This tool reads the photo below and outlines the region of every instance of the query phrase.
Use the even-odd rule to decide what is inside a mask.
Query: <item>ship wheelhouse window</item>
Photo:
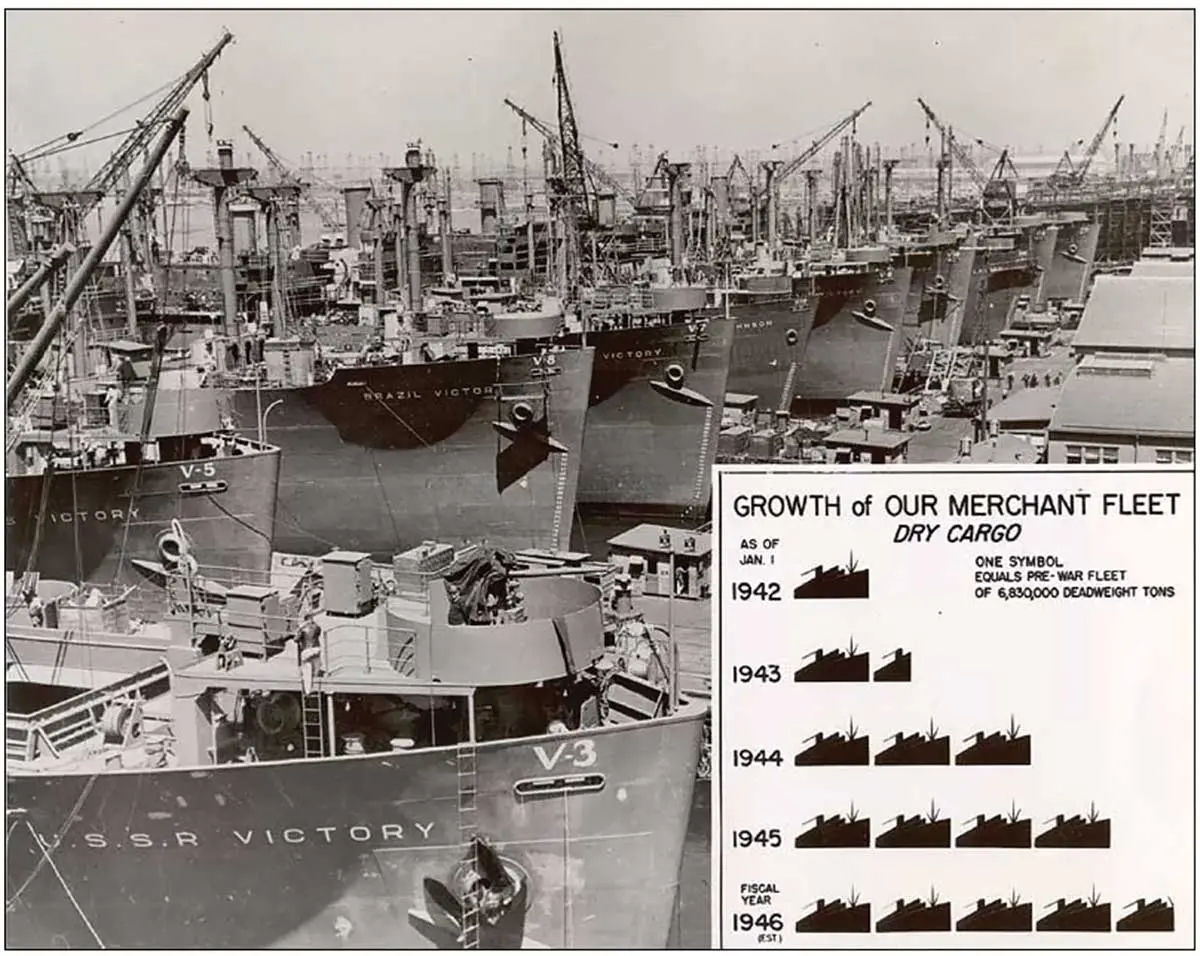
[[[1155,460],[1157,464],[1193,464],[1193,451],[1189,449],[1182,449],[1160,448],[1156,450],[1156,458]]]

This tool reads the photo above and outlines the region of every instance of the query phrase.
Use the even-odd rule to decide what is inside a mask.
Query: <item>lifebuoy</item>
[[[187,548],[186,543],[172,532],[168,531],[160,534],[157,541],[157,550],[164,563],[175,566],[186,552]]]
[[[1069,254],[1073,255],[1077,254],[1078,250],[1077,244],[1072,243],[1068,248]]]
[[[158,536],[156,544],[160,557],[165,565],[172,568],[191,555],[192,547],[192,542],[183,530],[178,519],[172,519],[169,530],[163,532]]]
[[[863,313],[869,317],[873,317],[877,311],[877,303],[872,299],[867,299],[863,305]]]
[[[665,376],[667,384],[673,388],[679,389],[684,384],[685,374],[684,369],[678,364],[672,364],[665,369]]]
[[[524,425],[530,423],[534,417],[534,413],[532,407],[528,404],[524,402],[519,402],[514,405],[510,411],[510,417],[515,424],[520,425]]]
[[[933,284],[933,288],[940,291],[940,290],[944,289],[946,282],[945,277],[939,274],[934,277]]]
[[[788,329],[785,335],[785,338],[788,345],[793,346],[797,344],[799,337],[795,329]]]

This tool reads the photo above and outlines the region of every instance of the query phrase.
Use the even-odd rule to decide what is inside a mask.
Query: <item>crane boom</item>
[[[844,130],[851,125],[868,109],[872,106],[873,102],[869,101],[846,116],[818,138],[814,140],[800,155],[788,162],[775,173],[774,180],[776,187],[781,186],[782,182],[815,156],[830,142]]]
[[[311,184],[294,173],[272,149],[247,125],[243,125],[243,130],[279,176],[282,184],[297,187],[304,202],[318,217],[326,229],[336,229],[338,225],[336,216],[310,194]]]
[[[928,119],[946,138],[955,160],[962,166],[979,189],[981,194],[988,184],[988,180],[978,168],[968,153],[924,100],[918,97],[917,101]]]
[[[154,146],[150,156],[96,242],[69,281],[61,299],[46,317],[30,345],[6,383],[6,404],[10,413],[20,393],[69,313],[85,290],[93,274],[137,203],[140,196],[165,156],[169,147],[184,126],[188,112],[186,108],[180,108]]]
[[[204,76],[225,48],[234,38],[227,29],[218,42],[202,56],[156,105],[149,115],[143,119],[91,179],[84,189],[84,193],[96,193],[96,198],[84,206],[83,213],[87,212],[114,187],[134,161],[137,154],[147,149],[160,127],[175,115],[195,86]]]
[[[255,134],[253,130],[246,125],[242,125],[243,130],[254,144],[267,160],[285,184],[306,188],[309,184],[293,173],[259,136]]]
[[[562,148],[559,137],[550,125],[529,113],[506,97],[504,103],[542,136],[553,151],[557,154],[561,154]],[[632,205],[636,204],[634,195],[613,177],[601,166],[601,165],[583,155],[583,164],[592,178],[618,193]]]
[[[1074,168],[1071,174],[1072,181],[1076,185],[1081,183],[1095,157],[1098,153],[1104,138],[1117,118],[1118,112],[1125,98],[1123,93],[1117,100],[1107,115],[1103,123],[1086,148],[1082,161]]]
[[[557,88],[560,147],[562,165],[561,172],[566,192],[585,214],[589,207],[589,190],[588,172],[584,164],[581,144],[566,74],[560,38],[556,31],[553,38],[555,61],[555,84]]]

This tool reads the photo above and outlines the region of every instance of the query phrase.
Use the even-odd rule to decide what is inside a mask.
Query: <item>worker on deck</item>
[[[45,608],[44,603],[37,592],[35,588],[29,588],[26,593],[27,612],[32,626],[38,628],[43,627],[45,622]]]
[[[118,362],[116,373],[122,400],[127,400],[131,386],[137,380],[137,374],[132,363],[127,356],[121,356]]]
[[[319,664],[321,629],[314,619],[312,613],[306,613],[302,624],[297,631],[298,664],[300,669],[302,689],[306,696],[312,693]]]

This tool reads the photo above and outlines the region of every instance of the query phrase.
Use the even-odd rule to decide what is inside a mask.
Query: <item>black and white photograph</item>
[[[6,325],[6,737],[5,946],[17,949],[705,949],[722,943],[712,820],[720,752],[713,616],[723,593],[713,488],[726,465],[858,473],[881,467],[1193,466],[1194,450],[1194,10],[281,8],[5,9]],[[933,741],[956,768],[973,740],[1008,742],[1009,710],[930,732],[930,713],[879,722],[851,707],[798,727],[788,766],[903,764]],[[796,692],[857,683],[883,696],[919,681],[929,659],[913,636],[834,621],[826,630],[789,629],[798,656],[777,673]],[[791,615],[870,613],[895,585],[872,530],[863,540],[813,540],[775,587]],[[828,891],[811,932],[950,932],[947,912],[920,881],[862,905],[849,882]],[[811,800],[817,830],[858,823],[842,793]],[[878,832],[928,799],[869,807]],[[1149,895],[1129,925],[1175,917]],[[1041,737],[1032,752],[975,761],[1038,767]],[[1091,797],[1055,802],[1067,827]],[[761,535],[804,514],[763,512]],[[761,583],[732,599],[775,600]]]

